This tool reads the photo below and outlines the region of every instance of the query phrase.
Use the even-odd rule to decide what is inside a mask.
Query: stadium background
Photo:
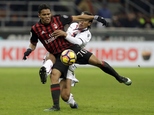
[[[114,66],[116,71],[122,75],[129,77],[132,81],[132,85],[128,87],[123,84],[119,84],[113,77],[103,72],[97,68],[85,67],[87,68],[78,67],[75,71],[75,73],[80,82],[72,89],[75,99],[79,105],[79,109],[72,109],[61,100],[60,99],[61,111],[59,112],[43,112],[44,109],[51,107],[50,81],[48,77],[47,83],[43,85],[40,81],[38,72],[40,67],[42,64],[42,58],[46,52],[40,43],[35,51],[31,55],[28,60],[24,61],[22,60],[24,49],[25,51],[29,44],[29,31],[31,25],[38,21],[37,14],[37,6],[41,3],[49,3],[55,14],[79,14],[81,11],[77,8],[88,8],[87,4],[96,15],[101,6],[105,0],[30,0],[0,0],[0,115],[52,115],[50,114],[59,115],[154,115],[154,90],[154,82],[153,78],[154,72],[154,40],[153,36],[154,32],[153,27],[153,4],[154,0],[107,0],[108,9],[112,12],[112,16],[110,18],[106,18],[110,23],[109,27],[103,27],[95,22],[92,26],[91,31],[93,35],[92,41],[88,45],[86,48],[94,53],[99,58],[107,61],[112,66]],[[83,4],[79,4],[80,1]]]
[[[62,14],[75,15],[80,14],[83,10],[87,10],[95,14],[99,14],[98,12],[102,7],[107,9],[103,10],[102,16],[107,19],[109,23],[109,27],[104,27],[98,23],[94,21],[91,30],[93,36],[90,44],[86,48],[91,51],[99,58],[108,61],[112,65],[118,67],[136,67],[140,65],[144,67],[154,67],[154,45],[153,47],[154,40],[153,35],[154,37],[154,5],[153,0],[138,0],[138,2],[131,0],[47,0],[42,2],[41,0],[24,0],[20,1],[16,0],[1,0],[0,5],[0,59],[0,67],[19,66],[40,66],[42,62],[42,59],[46,51],[44,49],[40,44],[34,54],[30,56],[26,63],[23,64],[22,57],[24,50],[28,47],[30,34],[29,34],[30,28],[34,23],[38,21],[37,13],[37,9],[38,5],[42,3],[46,3],[50,4],[53,14]]]

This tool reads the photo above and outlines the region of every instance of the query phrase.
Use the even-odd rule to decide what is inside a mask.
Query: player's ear
[[[40,19],[40,14],[38,12],[38,16]]]
[[[90,22],[89,21],[88,26],[91,26],[92,22]]]

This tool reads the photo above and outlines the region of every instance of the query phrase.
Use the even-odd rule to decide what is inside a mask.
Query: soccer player
[[[77,55],[77,63],[82,64],[89,64],[89,63],[93,65],[100,66],[100,67],[102,70],[107,72],[111,71],[114,73],[109,73],[111,74],[115,74],[111,68],[109,68],[110,66],[106,63],[105,62],[101,63],[101,65],[97,63],[97,61],[92,62],[88,61],[90,60],[89,58],[92,54],[87,52],[86,50],[82,50],[80,46],[76,44],[73,44],[69,42],[62,36],[56,37],[56,33],[53,33],[54,31],[59,30],[64,30],[64,26],[73,22],[73,21],[90,20],[94,19],[100,22],[104,25],[108,24],[107,23],[104,18],[96,15],[95,16],[83,15],[74,16],[62,15],[58,15],[52,16],[51,13],[50,6],[46,5],[47,4],[43,4],[39,6],[38,11],[38,15],[40,19],[40,21],[31,27],[31,36],[30,43],[29,47],[24,54],[24,55],[23,59],[26,60],[30,53],[35,50],[38,40],[39,39],[46,49],[49,52],[54,55],[55,59],[56,59],[54,64],[53,67],[51,75],[51,93],[53,102],[53,106],[48,110],[52,111],[56,111],[60,110],[59,99],[60,93],[60,89],[59,78],[62,77],[62,78],[66,78],[67,70],[68,70],[68,66],[64,65],[60,60],[60,56],[62,51],[66,49],[72,49]],[[125,83],[129,80],[126,78],[122,77],[117,74],[116,76],[117,78],[115,79],[119,80],[119,82]],[[94,58],[93,55],[92,58]]]
[[[84,21],[79,21],[79,23],[75,22],[70,25],[66,33],[64,31],[61,31],[57,30],[61,33],[58,34],[69,34],[68,39],[66,36],[65,39],[66,39],[70,42],[72,41],[73,44],[77,44],[81,46],[83,48],[91,39],[91,34],[89,30],[90,27],[93,20],[86,20]],[[79,82],[76,78],[74,72],[74,71],[76,68],[75,64],[71,64],[73,65],[70,65],[67,73],[66,79],[64,79],[60,78],[61,96],[63,100],[69,104],[71,108],[78,108],[78,106],[74,99],[74,98],[73,94],[69,93],[71,92],[71,86],[74,86],[76,82],[77,83]],[[43,64],[39,71],[41,82],[44,84],[47,80],[47,76],[51,73],[53,64],[55,60],[52,54],[49,53],[48,52],[44,58]],[[83,11],[81,15],[92,15],[92,14],[86,11],[84,13]]]
[[[57,30],[53,32],[54,36],[57,37],[61,36],[65,36],[65,39],[74,44],[78,44],[79,45],[83,48],[84,48],[87,43],[91,40],[91,34],[89,30],[90,26],[92,22],[93,21],[89,21],[85,20],[87,21],[81,21],[78,23],[72,23],[68,29],[67,32],[65,32],[61,30]],[[87,55],[87,59],[89,59],[87,64],[90,64],[100,68],[101,69],[105,72],[115,77],[120,83],[124,83],[126,85],[131,85],[132,81],[128,78],[126,78],[122,76],[119,75],[107,62],[98,60],[93,54],[83,49],[81,54],[84,58],[84,56],[86,57]],[[63,84],[67,85],[68,87],[65,88],[65,90],[61,90],[61,96],[63,100],[63,97],[68,97],[64,99],[69,101],[70,98],[71,100],[71,96],[72,94],[70,92],[71,83],[70,83],[72,77],[72,82],[75,76],[73,75],[75,74],[69,74],[69,78],[66,80],[69,81],[69,83],[65,80],[63,80]],[[89,15],[91,14],[87,12],[83,12],[84,16],[85,14]],[[74,107],[76,107],[76,103],[75,102]],[[68,72],[72,72],[70,71],[68,70]],[[81,63],[84,64],[84,62]],[[44,78],[46,78],[45,76]],[[87,53],[84,53],[85,52]]]

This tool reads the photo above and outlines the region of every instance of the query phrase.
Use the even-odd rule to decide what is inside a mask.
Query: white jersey
[[[78,23],[72,23],[67,30],[67,35],[65,39],[74,44],[77,44],[81,46],[81,48],[85,47],[87,43],[91,40],[92,36],[88,28],[82,29],[84,30],[79,30],[78,27],[79,26]],[[69,66],[69,69],[67,73],[67,79],[71,79],[72,80],[72,84],[70,85],[74,86],[76,82],[77,83],[79,82],[78,79],[76,79],[74,72],[74,71],[76,68],[75,64],[73,64]],[[47,62],[46,58],[47,54],[44,58],[44,61],[43,66],[46,67],[47,76],[48,75],[51,73],[53,64],[51,60],[50,63],[45,63]],[[60,77],[59,82],[63,79],[61,78]]]
[[[67,31],[67,35],[65,39],[74,44],[77,44],[81,46],[82,48],[85,47],[86,44],[90,41],[92,36],[91,33],[88,28],[82,29],[84,30],[79,30],[78,27],[78,23],[72,23],[69,27]]]

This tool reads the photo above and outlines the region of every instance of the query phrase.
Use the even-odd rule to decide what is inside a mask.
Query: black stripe
[[[80,38],[79,38],[82,42],[83,43],[85,42]]]

